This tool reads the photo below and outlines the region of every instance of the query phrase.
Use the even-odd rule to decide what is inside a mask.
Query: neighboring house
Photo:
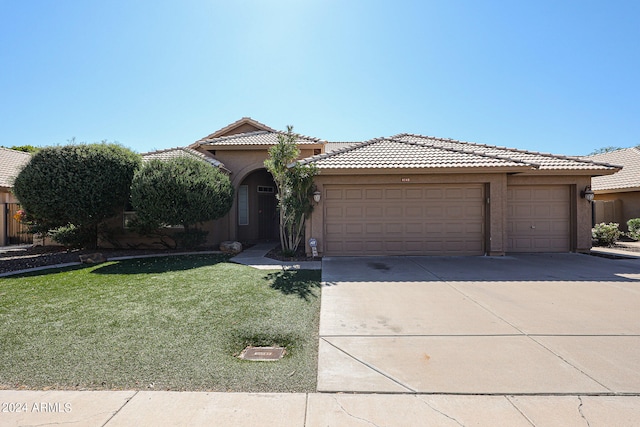
[[[23,229],[20,223],[13,218],[15,214],[19,209],[18,201],[12,193],[13,181],[23,167],[28,163],[31,158],[31,154],[23,152],[0,147],[0,246],[21,243],[28,243],[32,242],[32,236],[22,233]]]
[[[623,166],[622,170],[612,175],[595,177],[592,180],[592,188],[595,194],[594,213],[594,223],[608,222],[616,222],[620,224],[620,229],[627,230],[626,222],[630,219],[640,217],[640,150],[638,146],[585,157],[590,160],[609,163]]]
[[[357,143],[334,143],[299,135],[297,142],[301,151],[300,161],[315,164],[320,171],[314,182],[322,197],[307,222],[305,239],[316,238],[320,255],[502,255],[509,252],[588,252],[591,246],[591,205],[580,195],[591,183],[591,177],[614,174],[620,167],[584,159],[408,134]],[[228,172],[236,193],[232,209],[225,217],[204,226],[209,232],[208,243],[212,245],[224,240],[251,242],[278,239],[278,221],[275,185],[263,163],[280,132],[250,118],[243,118],[195,142],[189,148],[219,162]]]

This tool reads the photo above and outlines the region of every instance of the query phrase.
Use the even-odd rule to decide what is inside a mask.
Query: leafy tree
[[[33,227],[33,231],[44,232],[61,227],[67,227],[75,233],[78,245],[92,248],[97,246],[98,228],[101,222],[115,215],[125,204],[128,199],[132,178],[141,161],[140,156],[132,151],[117,144],[102,143],[98,144],[77,144],[44,148],[35,153],[29,162],[16,177],[13,190]]]
[[[31,145],[20,145],[22,146],[17,146],[7,147],[13,150],[26,152],[29,153],[35,153],[41,149],[42,148]]]
[[[266,168],[272,175],[277,188],[277,195],[279,214],[279,226],[281,246],[284,254],[291,256],[295,253],[302,239],[305,221],[313,209],[312,199],[314,187],[313,180],[318,171],[314,164],[305,165],[295,162],[300,154],[296,142],[298,135],[293,133],[293,126],[287,126],[287,135],[278,135],[278,143],[269,149],[269,156],[264,163]]]
[[[131,188],[131,201],[137,217],[135,228],[144,234],[163,235],[158,230],[167,225],[182,225],[185,231],[174,234],[174,240],[178,240],[184,247],[193,247],[204,242],[207,233],[193,226],[199,223],[220,218],[230,210],[233,200],[234,190],[228,177],[218,169],[198,159],[185,157],[166,160],[150,160],[135,175]]]
[[[603,147],[595,150],[588,155],[594,155],[607,153],[619,150],[621,149],[621,147],[609,146],[605,147]]]

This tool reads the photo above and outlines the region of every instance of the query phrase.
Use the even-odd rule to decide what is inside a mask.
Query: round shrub
[[[78,229],[78,236],[84,236],[80,244],[87,247],[95,247],[97,243],[98,226],[102,221],[115,215],[127,202],[132,179],[141,162],[140,156],[132,151],[117,144],[107,143],[97,144],[73,144],[65,146],[49,147],[39,150],[17,176],[14,183],[14,193],[37,230],[44,231],[70,225]]]
[[[150,160],[135,175],[131,189],[131,201],[139,223],[146,229],[158,228],[167,225],[182,225],[185,229],[184,235],[192,239],[195,235],[188,229],[195,224],[220,218],[230,210],[232,204],[234,191],[229,178],[219,170],[209,164],[195,158],[181,157],[168,160]],[[201,236],[193,243],[202,241]]]
[[[592,236],[597,246],[613,246],[619,238],[621,234],[618,223],[600,223],[595,226],[592,230]]]

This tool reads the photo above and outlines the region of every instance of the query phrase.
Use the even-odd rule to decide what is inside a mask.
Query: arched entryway
[[[274,241],[278,239],[279,219],[277,210],[276,187],[271,174],[265,169],[258,169],[245,177],[239,186],[237,192],[238,226],[238,240],[245,242]]]

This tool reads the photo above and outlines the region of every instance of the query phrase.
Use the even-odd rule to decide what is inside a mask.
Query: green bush
[[[635,240],[640,240],[640,218],[634,218],[627,221],[628,231],[628,235]]]
[[[72,224],[69,224],[49,231],[49,233],[52,240],[68,248],[79,248],[83,246],[83,243],[91,237],[86,235],[84,231]]]
[[[98,226],[102,221],[115,215],[125,204],[128,199],[132,179],[141,162],[140,156],[132,151],[117,144],[101,143],[99,144],[73,144],[65,146],[49,147],[39,150],[17,176],[14,183],[14,192],[35,228],[41,232],[67,226],[72,223],[79,231],[75,232],[82,240],[81,245],[87,247],[97,246]],[[71,230],[65,230],[62,234],[68,234]]]
[[[176,232],[171,236],[175,241],[178,247],[182,247],[188,249],[192,249],[197,247],[205,243],[208,232],[203,230],[197,229],[189,229],[181,232]]]
[[[234,191],[229,178],[219,170],[211,165],[195,158],[181,157],[164,161],[160,160],[150,160],[136,174],[131,185],[131,201],[137,217],[136,228],[148,234],[153,234],[166,225],[182,225],[185,231],[174,233],[174,239],[180,246],[194,247],[204,242],[206,235],[203,231],[192,227],[197,224],[222,217],[231,209]]]
[[[614,244],[619,238],[621,234],[618,223],[600,223],[595,226],[592,230],[592,236],[597,246],[613,246]]]

